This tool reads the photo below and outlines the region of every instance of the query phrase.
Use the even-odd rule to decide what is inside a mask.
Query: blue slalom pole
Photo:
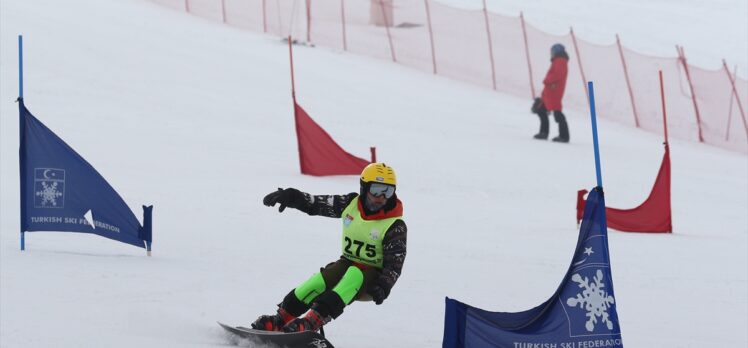
[[[18,35],[18,40],[19,65],[19,98],[23,100],[23,42],[22,35]],[[21,227],[20,238],[20,247],[22,251],[25,250],[25,233]],[[21,221],[21,226],[23,226],[23,221]]]
[[[19,61],[19,98],[23,98],[23,42],[22,35],[19,35],[18,38]]]
[[[590,81],[588,83],[588,89],[590,106],[593,138],[594,148],[595,164],[596,168],[597,186],[602,189],[601,165],[600,163],[599,146],[596,119],[596,114],[593,83],[594,82]]]

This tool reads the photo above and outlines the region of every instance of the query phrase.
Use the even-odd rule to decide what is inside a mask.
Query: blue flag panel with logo
[[[559,287],[550,299],[538,306],[527,311],[514,313],[492,312],[473,307],[446,297],[446,306],[443,348],[475,348],[492,347],[515,348],[550,348],[623,347],[614,294],[608,249],[604,198],[601,189],[595,188],[588,196],[573,261]]]
[[[151,238],[151,207],[144,206],[144,227],[140,224],[135,216],[120,196],[92,166],[61,139],[31,114],[24,104],[23,99],[19,98],[20,128],[20,172],[21,194],[21,231],[57,231],[91,233],[150,250]]]

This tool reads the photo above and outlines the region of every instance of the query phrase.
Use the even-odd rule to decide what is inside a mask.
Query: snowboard
[[[317,332],[308,331],[302,332],[287,333],[281,332],[256,330],[243,327],[235,327],[218,322],[219,325],[228,332],[241,338],[249,340],[256,343],[260,343],[276,345],[280,347],[297,348],[335,348],[332,344]]]

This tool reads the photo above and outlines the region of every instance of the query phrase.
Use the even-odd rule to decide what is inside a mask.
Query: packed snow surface
[[[214,23],[143,0],[2,0],[0,8],[0,347],[223,347],[231,344],[215,321],[247,325],[259,315],[272,312],[283,295],[340,254],[340,221],[287,210],[283,213],[261,205],[262,196],[281,187],[293,187],[315,194],[343,194],[359,190],[357,176],[315,177],[300,175],[295,139],[287,47],[279,39]],[[413,70],[388,62],[325,49],[298,46],[295,50],[297,101],[348,151],[366,159],[370,146],[376,146],[378,158],[396,169],[409,232],[408,254],[402,276],[385,304],[355,303],[327,328],[328,338],[338,347],[436,347],[441,345],[445,295],[491,311],[521,311],[538,305],[553,293],[569,266],[577,238],[575,219],[576,190],[595,186],[592,138],[587,110],[567,110],[572,142],[565,145],[531,139],[539,123],[529,111],[530,101]],[[743,347],[748,345],[748,162],[745,155],[691,142],[671,140],[673,235],[608,232],[617,308],[625,344],[630,347]],[[142,204],[155,205],[153,257],[140,249],[93,235],[46,232],[27,233],[26,251],[19,251],[19,212],[17,42],[17,34],[24,34],[25,98],[29,110],[95,166],[140,217]],[[523,9],[529,22],[549,31],[562,31],[572,24],[580,37],[602,41],[618,32],[631,48],[665,55],[676,44],[684,44],[693,64],[717,68],[724,56],[746,72],[746,1],[608,1],[580,2],[539,1],[510,5],[489,0],[489,8],[512,15]],[[631,209],[647,198],[662,158],[662,136],[599,119],[603,181],[608,206]]]

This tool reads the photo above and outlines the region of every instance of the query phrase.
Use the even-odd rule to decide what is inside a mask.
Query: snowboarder
[[[565,89],[568,71],[567,67],[569,57],[563,45],[558,43],[551,46],[551,65],[543,81],[544,87],[540,98],[536,98],[534,102],[531,110],[539,116],[540,120],[540,132],[534,136],[535,139],[546,140],[549,134],[549,126],[548,113],[552,110],[555,121],[558,123],[559,135],[551,140],[555,142],[569,143],[569,131],[565,116],[562,112],[562,100]]]
[[[392,288],[400,276],[406,253],[407,227],[402,217],[403,207],[396,194],[396,176],[394,170],[383,163],[373,163],[365,167],[360,177],[360,193],[353,192],[345,195],[311,195],[293,188],[280,189],[265,196],[262,202],[267,206],[279,205],[279,212],[283,212],[286,207],[291,207],[311,215],[318,215],[342,219],[343,234],[342,243],[342,255],[340,259],[327,265],[304,282],[289,292],[278,306],[277,312],[272,315],[262,315],[252,324],[252,328],[260,330],[292,332],[307,331],[318,331],[322,326],[341,315],[345,307],[355,301],[374,301],[378,306],[388,297]]]

